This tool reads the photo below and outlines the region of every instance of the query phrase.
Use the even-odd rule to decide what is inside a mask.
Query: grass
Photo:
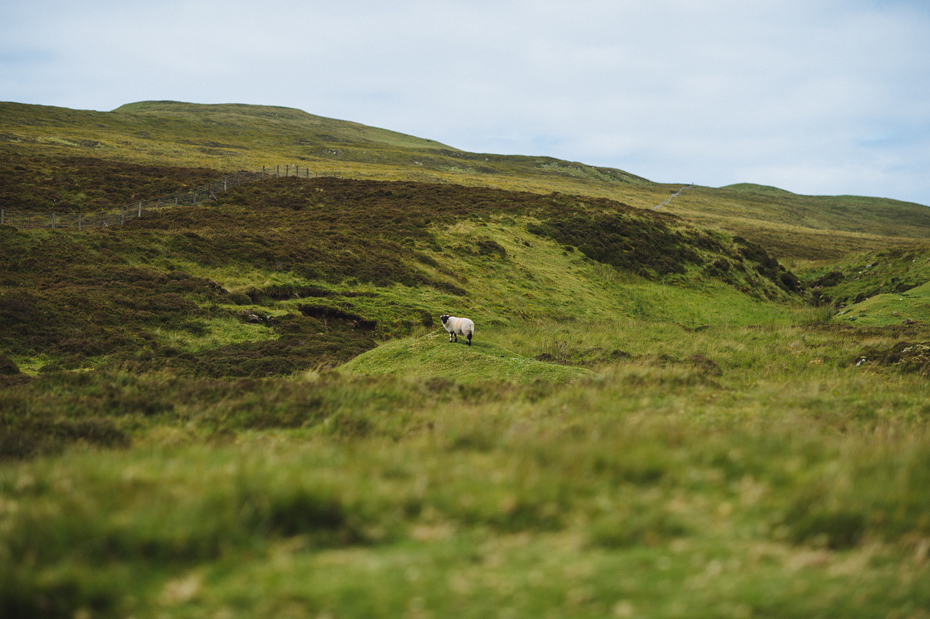
[[[354,178],[444,183],[547,194],[554,192],[610,199],[649,211],[681,188],[682,184],[658,184],[621,170],[601,168],[551,158],[468,153],[428,140],[339,120],[329,119],[286,108],[242,105],[198,105],[175,102],[139,102],[104,113],[0,102],[0,174],[5,180],[2,186],[17,186],[1,199],[9,205],[31,204],[48,212],[65,205],[99,204],[99,192],[109,193],[110,182],[96,189],[97,181],[81,169],[106,160],[127,165],[195,168],[226,173],[284,162],[311,169],[314,174],[337,174]],[[694,186],[661,210],[680,215],[704,227],[722,228],[766,247],[781,260],[834,260],[849,252],[881,249],[927,238],[928,214],[924,206],[877,198],[801,196],[752,184],[718,188]],[[39,170],[59,170],[62,190],[52,196],[43,185],[48,174]],[[122,196],[113,193],[111,207],[125,206]],[[169,183],[164,194],[179,189]]]
[[[401,339],[380,346],[351,360],[340,367],[340,372],[364,375],[376,375],[387,374],[418,377],[425,380],[440,379],[464,385],[491,382],[505,382],[522,383],[540,381],[551,383],[571,382],[588,374],[585,370],[542,362],[521,356],[495,344],[474,340],[470,347],[462,342],[439,346],[448,339],[443,333],[435,332],[415,339]]]
[[[926,381],[841,363],[842,354],[811,366],[806,356],[820,349],[823,333],[797,356],[793,341],[818,334],[779,326],[759,336],[767,342],[786,342],[754,365],[735,350],[728,359],[721,352],[734,342],[724,329],[705,332],[686,347],[716,351],[720,372],[657,360],[619,363],[598,377],[570,384],[475,383],[394,377],[359,379],[326,375],[285,383],[211,385],[188,381],[121,378],[125,388],[176,403],[173,409],[151,414],[135,448],[101,453],[82,449],[1,469],[0,482],[8,508],[3,515],[8,559],[21,566],[3,582],[6,608],[18,611],[187,616],[201,613],[390,616],[418,609],[433,614],[481,614],[506,607],[518,616],[552,613],[585,616],[634,613],[668,616],[843,614],[856,617],[927,604],[926,436]],[[28,388],[49,393],[66,375],[49,375]],[[283,423],[302,408],[308,425]],[[442,344],[438,350],[468,353],[468,347]],[[104,384],[118,377],[86,379]]]
[[[103,114],[3,104],[2,197],[21,208],[113,206],[144,191],[168,191],[264,157],[294,157],[349,178],[281,179],[245,185],[201,207],[169,209],[113,230],[0,230],[0,617],[438,617],[442,616],[579,617],[927,617],[930,606],[930,433],[930,332],[925,312],[927,272],[921,210],[854,197],[823,201],[760,187],[690,188],[657,213],[650,208],[681,187],[657,185],[625,173],[543,158],[474,155],[418,139],[278,108],[155,102]],[[472,346],[450,343],[437,318],[443,313],[470,316],[478,326]],[[48,164],[68,172],[47,176]]]
[[[799,196],[786,191],[752,185],[741,185],[716,189],[694,186],[661,210],[678,215],[693,223],[703,226],[721,227],[764,246],[781,261],[835,262],[848,254],[906,246],[918,240],[926,241],[930,210],[926,206],[883,199],[846,196]]]

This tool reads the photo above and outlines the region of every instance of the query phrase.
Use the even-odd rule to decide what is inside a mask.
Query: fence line
[[[58,213],[41,213],[9,211],[5,209],[0,209],[0,225],[10,225],[20,229],[34,229],[41,228],[82,230],[87,229],[117,227],[132,219],[141,218],[145,212],[157,212],[167,208],[179,206],[193,206],[209,200],[218,200],[218,195],[240,185],[253,181],[293,176],[315,177],[319,175],[311,172],[309,167],[285,164],[248,171],[244,170],[226,175],[209,183],[194,188],[188,191],[178,192],[105,211]]]

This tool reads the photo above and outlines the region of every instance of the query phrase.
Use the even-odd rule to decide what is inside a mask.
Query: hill
[[[712,190],[698,187],[683,193],[669,205],[668,210],[697,223],[720,226],[758,242],[781,258],[810,261],[839,258],[845,254],[871,249],[878,250],[891,246],[904,246],[918,242],[926,242],[930,228],[930,210],[927,206],[887,199],[852,196],[802,196],[774,188],[743,184]]]
[[[105,226],[21,227],[12,215],[0,229],[0,613],[14,617],[443,617],[684,617],[919,616],[930,604],[930,410],[926,398],[930,361],[930,261],[921,206],[853,198],[810,198],[764,187],[689,188],[657,211],[653,208],[682,186],[662,186],[623,172],[543,158],[469,154],[422,139],[282,108],[149,102],[100,113],[0,103],[0,208],[67,218],[155,199],[157,206]],[[213,185],[196,204],[157,199],[263,164],[276,171],[235,186]],[[472,346],[450,342],[437,317],[443,313],[470,316],[478,326]],[[277,175],[277,163],[301,166],[302,177]]]
[[[800,281],[757,246],[724,234],[690,228],[670,215],[643,211],[610,201],[422,183],[291,177],[239,186],[208,206],[172,208],[129,222],[120,229],[89,234],[0,229],[5,250],[0,258],[5,288],[0,313],[6,324],[0,342],[21,364],[45,357],[67,367],[134,363],[149,371],[167,367],[177,372],[216,377],[281,375],[343,361],[374,345],[373,332],[384,338],[411,333],[418,326],[435,326],[441,307],[470,312],[486,324],[507,325],[526,318],[589,321],[644,314],[695,327],[723,316],[709,301],[713,296],[781,301],[801,295]],[[679,284],[679,302],[660,307],[635,292]],[[211,331],[256,332],[258,341],[212,341]],[[202,340],[193,347],[198,359],[178,354],[175,338]],[[244,327],[251,320],[262,326]]]
[[[34,194],[36,206],[70,200],[90,188],[85,168],[101,160],[139,164],[215,170],[216,175],[281,163],[302,166],[316,174],[338,174],[360,178],[444,182],[547,194],[553,192],[612,199],[638,208],[653,209],[683,186],[653,183],[628,172],[539,156],[510,156],[470,153],[429,140],[345,121],[324,118],[289,108],[243,105],[200,105],[177,102],[141,102],[123,106],[111,112],[94,112],[0,102],[0,170],[5,186],[15,181],[17,195],[27,195],[57,170],[62,181],[80,175],[84,190],[78,191],[68,185],[57,199],[46,192]],[[847,252],[882,248],[927,239],[930,234],[930,208],[879,198],[797,196],[788,192],[744,185],[721,188],[695,187],[675,198],[665,209],[700,225],[722,228],[760,244],[783,260],[835,259]]]

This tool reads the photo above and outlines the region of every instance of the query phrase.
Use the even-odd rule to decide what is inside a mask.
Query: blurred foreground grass
[[[930,606],[930,403],[926,376],[877,362],[856,363],[864,346],[891,348],[895,334],[852,332],[845,327],[772,325],[698,330],[634,335],[632,320],[616,335],[590,333],[586,342],[614,346],[624,337],[629,357],[603,361],[571,382],[458,382],[453,375],[417,377],[398,360],[398,375],[364,376],[317,371],[290,379],[210,381],[155,374],[49,373],[5,391],[5,405],[50,432],[99,425],[63,454],[0,467],[0,614],[7,616],[254,617],[540,616],[621,617],[923,617]],[[561,350],[549,342],[564,325],[537,325],[541,336],[513,337],[512,347],[528,359]],[[445,351],[478,352],[439,340],[432,342]]]

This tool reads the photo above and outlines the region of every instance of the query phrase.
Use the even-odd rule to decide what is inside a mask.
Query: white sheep
[[[457,342],[457,335],[467,336],[467,343],[470,347],[473,334],[475,329],[473,321],[467,318],[461,318],[448,315],[443,315],[439,317],[444,327],[450,334],[450,343],[454,341]]]

